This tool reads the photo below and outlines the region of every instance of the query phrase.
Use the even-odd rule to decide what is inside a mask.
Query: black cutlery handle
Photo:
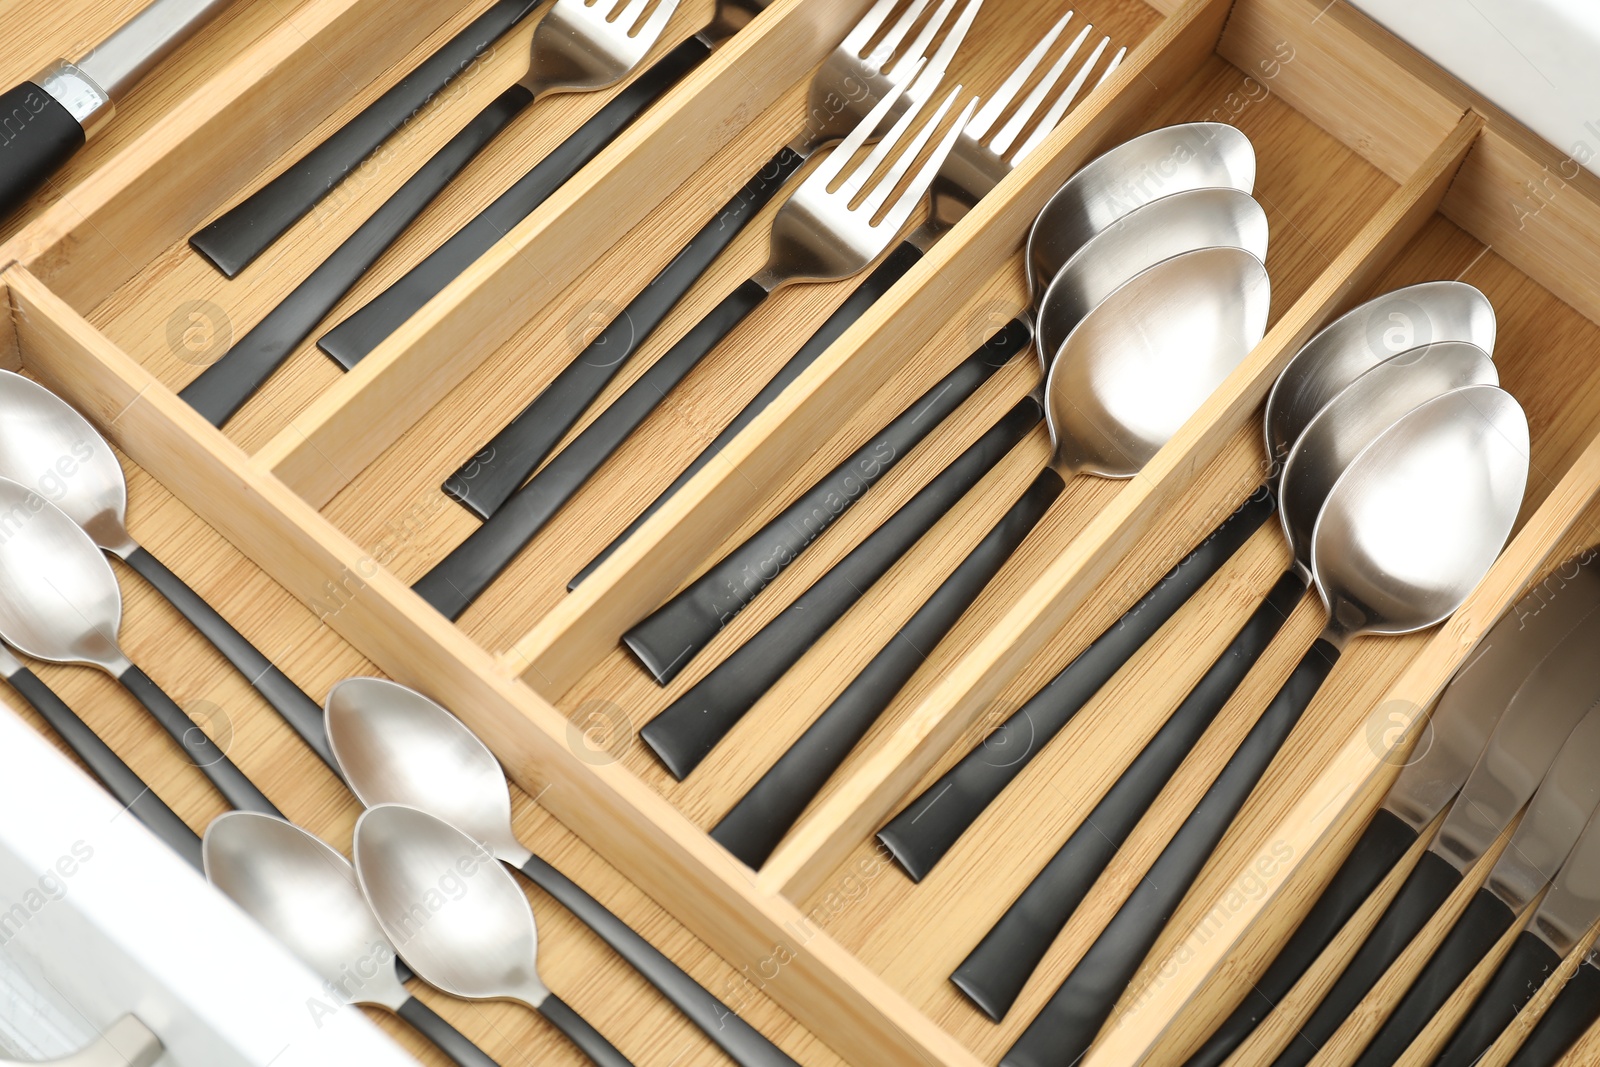
[[[554,993],[550,993],[538,1007],[538,1011],[561,1032],[598,1067],[633,1067],[630,1061],[590,1024]]]
[[[300,689],[201,597],[151,553],[141,547],[129,554],[124,560],[186,618],[252,685],[326,764],[338,774],[339,770],[328,740],[322,707]]]
[[[252,329],[178,394],[213,425],[222,427],[272,375],[462,169],[534,99],[531,93],[519,84],[505,91],[435,154],[319,266]]]
[[[618,92],[616,96],[500,197],[398,281],[320,339],[319,348],[346,367],[354,366],[555,192],[661,96],[709,55],[710,49],[699,37],[691,37]]]
[[[498,1063],[420,1000],[413,996],[403,1002],[395,1013],[460,1067],[499,1067]]]
[[[986,346],[965,361],[750,538],[623,636],[626,644],[662,685],[670,683],[703,647],[932,430],[988,380],[1012,353]],[[1016,321],[1001,334],[1027,347],[1028,326]]]
[[[1339,649],[1319,637],[1142,880],[1055,994],[1007,1053],[1000,1067],[1050,1067],[1075,1062],[1090,1046],[1146,956],[1338,659]]]
[[[46,721],[119,803],[134,814],[149,830],[198,870],[203,870],[201,839],[57,694],[26,667],[8,676],[7,681]]]
[[[233,278],[310,211],[495,42],[523,19],[544,0],[500,0],[350,121],[274,179],[191,237],[190,246],[227,277]]]
[[[1043,956],[1126,839],[1260,657],[1306,591],[1306,582],[1295,570],[1286,571],[1218,659],[1028,887],[950,977],[953,982],[996,1023],[1004,1018]]]
[[[0,95],[0,115],[10,119],[0,126],[0,219],[18,209],[62,167],[86,142],[85,130],[66,108],[52,96],[33,82],[24,82]]]
[[[1058,472],[1047,467],[971,552],[807,730],[717,824],[710,835],[750,868],[759,869],[809,804],[935,648],[1039,522],[1066,486]]]
[[[593,931],[710,1038],[741,1067],[796,1067],[795,1062],[592,896],[543,859],[533,855],[519,870]]]
[[[1438,1010],[1516,921],[1517,914],[1487,889],[1480,889],[1359,1058],[1356,1067],[1388,1067],[1396,1063],[1426,1027]]]
[[[1007,720],[879,831],[877,837],[914,881],[921,881],[1023,769],[1186,601],[1205,584],[1273,514],[1276,498],[1263,486],[1117,621]]]
[[[878,580],[1019,442],[1039,423],[1043,411],[1032,397],[1024,397],[1015,407],[787,608],[677,700],[643,727],[639,735],[678,780],[687,776],[770,687]]]
[[[1457,1030],[1431,1067],[1473,1067],[1542,987],[1563,961],[1561,955],[1533,933],[1524,931],[1517,939],[1486,987],[1469,1009]]]
[[[137,666],[130,664],[117,679],[150,713],[157,722],[179,745],[234,809],[282,817],[281,813],[189,716]]]
[[[1342,865],[1260,978],[1254,982],[1239,1006],[1187,1061],[1183,1067],[1220,1067],[1291,990],[1370,895],[1417,840],[1418,832],[1387,809],[1380,808]]]
[[[665,319],[722,252],[804,163],[806,158],[786,147],[779,151],[604,330],[538,394],[522,412],[444,483],[441,490],[483,520],[487,520],[533,473],[617,373]]]
[[[1427,850],[1364,942],[1291,1042],[1274,1063],[1274,1067],[1302,1067],[1315,1056],[1462,881],[1462,874],[1436,853]]]
[[[1600,1016],[1600,970],[1593,964],[1587,962],[1580,966],[1547,1009],[1511,1061],[1508,1067],[1555,1067],[1568,1051],[1590,1028]]]
[[[728,445],[758,414],[766,408],[855,322],[867,312],[924,255],[917,247],[907,242],[897,246],[760,391],[675,480],[670,486],[656,497],[639,516],[568,583],[568,591],[574,589],[691,479]],[[1007,356],[1026,347],[1032,336],[1031,329],[1020,319],[1012,322],[987,344],[999,348],[1016,345],[1007,351]],[[1019,343],[1015,339],[1019,333],[1023,335]]]
[[[769,295],[764,288],[751,279],[735,290],[651,367],[490,518],[412,587],[424,600],[451,619],[458,618],[661,403],[670,391]]]

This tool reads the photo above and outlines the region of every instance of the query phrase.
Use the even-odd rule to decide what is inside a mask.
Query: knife
[[[0,95],[0,115],[9,117],[0,127],[0,217],[19,207],[113,117],[115,101],[229,4],[230,0],[156,0],[76,62],[63,59],[53,62],[33,78]]]
[[[1402,770],[1379,809],[1336,874],[1239,1006],[1189,1059],[1184,1067],[1220,1067],[1296,984],[1373,891],[1461,789],[1506,707],[1533,670],[1600,602],[1600,569],[1591,550],[1566,562],[1505,614],[1485,636],[1471,661],[1452,680],[1433,711],[1427,734],[1417,743],[1422,755]]]
[[[1453,807],[1428,848],[1370,934],[1295,1038],[1274,1063],[1274,1067],[1301,1067],[1310,1061],[1395,961],[1532,796],[1570,732],[1600,695],[1600,658],[1591,653],[1600,641],[1600,609],[1594,609],[1548,654],[1517,691]]]
[[[1593,772],[1600,763],[1600,705],[1591,705],[1585,717],[1572,731],[1545,777],[1507,847],[1476,894],[1357,1061],[1357,1067],[1385,1067],[1398,1061],[1449,997],[1530,906],[1563,865],[1600,799],[1600,777]]]

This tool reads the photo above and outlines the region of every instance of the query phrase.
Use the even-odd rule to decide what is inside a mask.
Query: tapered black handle
[[[552,865],[533,855],[519,870],[587,926],[720,1047],[740,1067],[796,1067],[795,1062],[597,900]]]
[[[811,487],[801,497],[668,602],[628,631],[622,639],[661,684],[667,684],[755,597],[927,435],[989,379],[1003,362],[987,345],[957,367],[880,432]],[[1020,329],[1007,328],[1003,335],[1023,335],[1022,346],[1026,348],[1027,325],[1019,323]]]
[[[1525,931],[1518,937],[1486,987],[1465,1015],[1459,1027],[1431,1067],[1473,1067],[1561,964],[1563,957],[1534,933]]]
[[[252,685],[326,764],[338,774],[339,770],[328,740],[322,707],[300,689],[201,597],[142,546],[125,557],[127,563],[148,582],[194,626]]]
[[[710,835],[749,867],[759,868],[826,783],[907,682],[1030,533],[1066,487],[1058,472],[1046,468],[993,528],[808,729],[718,823]]]
[[[33,82],[23,82],[0,96],[0,171],[0,219],[19,208],[63,166],[86,142],[85,130],[63,105]]]
[[[691,37],[618,92],[599,112],[553,150],[540,163],[429,256],[373,300],[321,338],[318,347],[344,366],[354,366],[556,191],[661,96],[709,55],[710,48],[698,37]]]
[[[1565,1054],[1590,1028],[1600,1016],[1600,971],[1593,963],[1587,962],[1579,968],[1550,1005],[1510,1062],[1509,1067],[1555,1067]]]
[[[484,147],[533,101],[533,95],[519,84],[503,92],[430,159],[272,311],[179,394],[214,426],[222,426],[293,353],[406,229]]]
[[[554,993],[550,993],[538,1007],[538,1011],[558,1029],[598,1067],[632,1067],[631,1062],[591,1025]]]
[[[730,443],[757,415],[767,407],[853,324],[869,310],[924,254],[908,241],[895,248],[764,387],[674,481],[637,518],[568,583],[569,592],[574,589],[674,495]],[[987,343],[997,351],[1006,350],[1006,358],[1027,346],[1032,336],[1031,329],[1021,319],[1014,321]]]
[[[1220,657],[1029,886],[950,977],[993,1021],[1002,1020],[1043,956],[1126,839],[1271,642],[1306,591],[1306,581],[1292,569],[1281,577]]]
[[[234,277],[308,213],[455,78],[472,65],[493,44],[541,4],[544,0],[500,0],[350,121],[282,173],[191,237],[190,245],[228,278]]]
[[[1389,1067],[1396,1063],[1426,1027],[1438,1010],[1516,921],[1517,914],[1487,889],[1479,889],[1454,926],[1357,1061],[1357,1067]]]
[[[1183,1067],[1220,1067],[1291,990],[1380,883],[1418,839],[1418,832],[1390,811],[1380,808],[1343,864],[1260,978],[1254,982],[1239,1006],[1188,1060]]]
[[[7,681],[45,720],[115,798],[161,840],[198,870],[203,870],[201,839],[85,722],[52,690],[26,667],[7,676]]]
[[[784,183],[804,164],[806,158],[785,147],[718,212],[666,268],[509,424],[441,486],[444,492],[485,521],[526,481],[609,383],[744,227],[784,187]]]
[[[1462,881],[1462,874],[1431,849],[1425,853],[1381,918],[1313,1012],[1275,1062],[1273,1067],[1301,1067],[1311,1061]]]
[[[1033,398],[1023,398],[1013,409],[784,611],[642,729],[639,734],[677,779],[685,778],[754,704],[847,610],[1042,419],[1042,409]]]
[[[923,879],[1005,788],[1178,609],[1226,563],[1275,510],[1275,495],[1263,486],[1172,571],[1022,707],[879,831],[878,838],[915,882]]]
[[[1052,998],[1002,1060],[1002,1067],[1054,1067],[1075,1062],[1090,1046],[1142,962],[1336,662],[1340,651],[1326,640],[1318,638],[1143,879]]]
[[[183,749],[192,761],[213,784],[233,808],[280,817],[281,813],[189,716],[137,666],[129,664],[118,680],[146,708],[159,724]]]
[[[499,1067],[498,1063],[420,1000],[413,996],[401,1004],[396,1014],[460,1067]]]
[[[763,287],[752,280],[743,283],[654,364],[486,522],[412,587],[424,600],[451,619],[459,617],[661,403],[669,392],[769,295]]]

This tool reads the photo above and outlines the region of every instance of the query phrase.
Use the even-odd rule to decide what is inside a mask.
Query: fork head
[[[907,138],[924,108],[921,103],[908,108],[866,158],[853,166],[854,156],[895,109],[906,88],[895,87],[785,202],[774,220],[768,265],[755,279],[769,290],[792,281],[841,279],[862,271],[887,248],[929,188],[961,130],[976,109],[977,100],[969,101],[955,125],[948,130],[914,177],[899,191],[903,181],[950,111],[962,89],[957,85],[915,135]],[[881,167],[885,173],[873,181]]]
[[[933,225],[952,227],[1056,128],[1074,104],[1110,46],[1110,37],[1101,36],[1087,58],[1077,61],[1094,28],[1087,23],[1078,29],[1062,52],[1002,126],[999,121],[1069,28],[1075,14],[1069,10],[1046,34],[964,128],[947,163],[934,184]],[[1111,56],[1090,88],[1096,87],[1118,68],[1127,51],[1124,47]],[[1057,87],[1069,70],[1076,70],[1058,92]]]
[[[817,71],[809,88],[807,130],[789,146],[803,157],[844,138],[894,89],[904,90],[886,119],[889,124],[933,95],[984,1],[966,0],[931,57],[928,50],[957,7],[958,0],[942,0],[918,27],[918,22],[934,0],[910,0],[888,28],[879,36],[893,11],[906,0],[877,0]]]
[[[655,0],[655,6],[646,13],[652,0],[557,0],[534,30],[530,70],[521,83],[537,96],[555,92],[588,91],[610,86],[630,74],[656,44],[681,0]]]

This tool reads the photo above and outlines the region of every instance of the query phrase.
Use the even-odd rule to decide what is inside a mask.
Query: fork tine
[[[914,163],[952,108],[959,93],[958,85],[946,98],[935,114],[924,124],[915,138],[898,156],[893,165],[859,209],[868,220],[877,214]],[[862,167],[862,180],[870,176],[871,172]],[[958,126],[956,131],[959,136],[960,130]]]
[[[659,37],[678,6],[678,0],[660,0],[659,4],[635,35],[638,38],[648,39]]]
[[[885,162],[906,133],[915,122],[926,100],[913,103],[874,147],[864,160],[854,168],[837,193],[849,202],[864,188],[866,182]]]
[[[979,105],[975,96],[967,104],[957,122],[953,124],[925,164],[881,221],[872,228],[896,232],[903,227],[928,190],[961,136],[964,127]],[[938,115],[927,126],[928,131],[935,129],[960,93],[962,87],[958,85],[952,89]],[[917,153],[908,153],[909,158]]]
[[[1070,109],[1079,91],[1095,65],[1110,43],[1109,37],[1103,37],[1093,52],[1076,75],[1055,101],[1034,130],[1012,158],[1012,165],[1016,166],[1044,140],[1060,123]],[[1103,81],[1118,66],[1126,52],[1125,48],[1119,51],[1099,80]],[[995,149],[1001,153],[1005,149]]]
[[[1026,130],[1035,113],[1053,89],[1081,48],[1093,26],[1085,24],[1063,54],[1052,66],[989,144],[990,149],[998,155],[1004,155]],[[1080,69],[1078,84],[1093,64],[1093,58]],[[1068,92],[1075,93],[1076,89],[1069,84]]]
[[[805,182],[808,186],[814,183],[824,188],[832,184],[852,157],[862,146],[892,109],[906,89],[905,85],[895,85],[865,118],[861,120],[844,140]]]
[[[625,31],[631,28],[647,5],[648,0],[614,0],[610,5],[610,11],[606,17],[607,21],[620,25]]]
[[[985,0],[969,0],[927,66],[918,77],[918,81],[928,80],[927,94],[931,95],[948,69],[949,63],[964,40]]]
[[[930,0],[915,0],[896,21],[885,36],[873,49],[866,59],[867,64],[874,69],[881,69],[910,31],[916,20],[926,8]]]
[[[940,4],[931,15],[908,47],[896,56],[895,65],[896,69],[905,61],[925,58],[933,38],[948,18],[957,0],[941,0]]]
[[[899,0],[878,0],[873,6],[853,27],[840,46],[851,54],[859,56],[873,36],[882,25]]]
[[[966,132],[974,140],[982,141],[1014,99],[1028,79],[1043,60],[1049,49],[1059,37],[1074,16],[1074,12],[1069,10],[1049,31],[978,112]]]

